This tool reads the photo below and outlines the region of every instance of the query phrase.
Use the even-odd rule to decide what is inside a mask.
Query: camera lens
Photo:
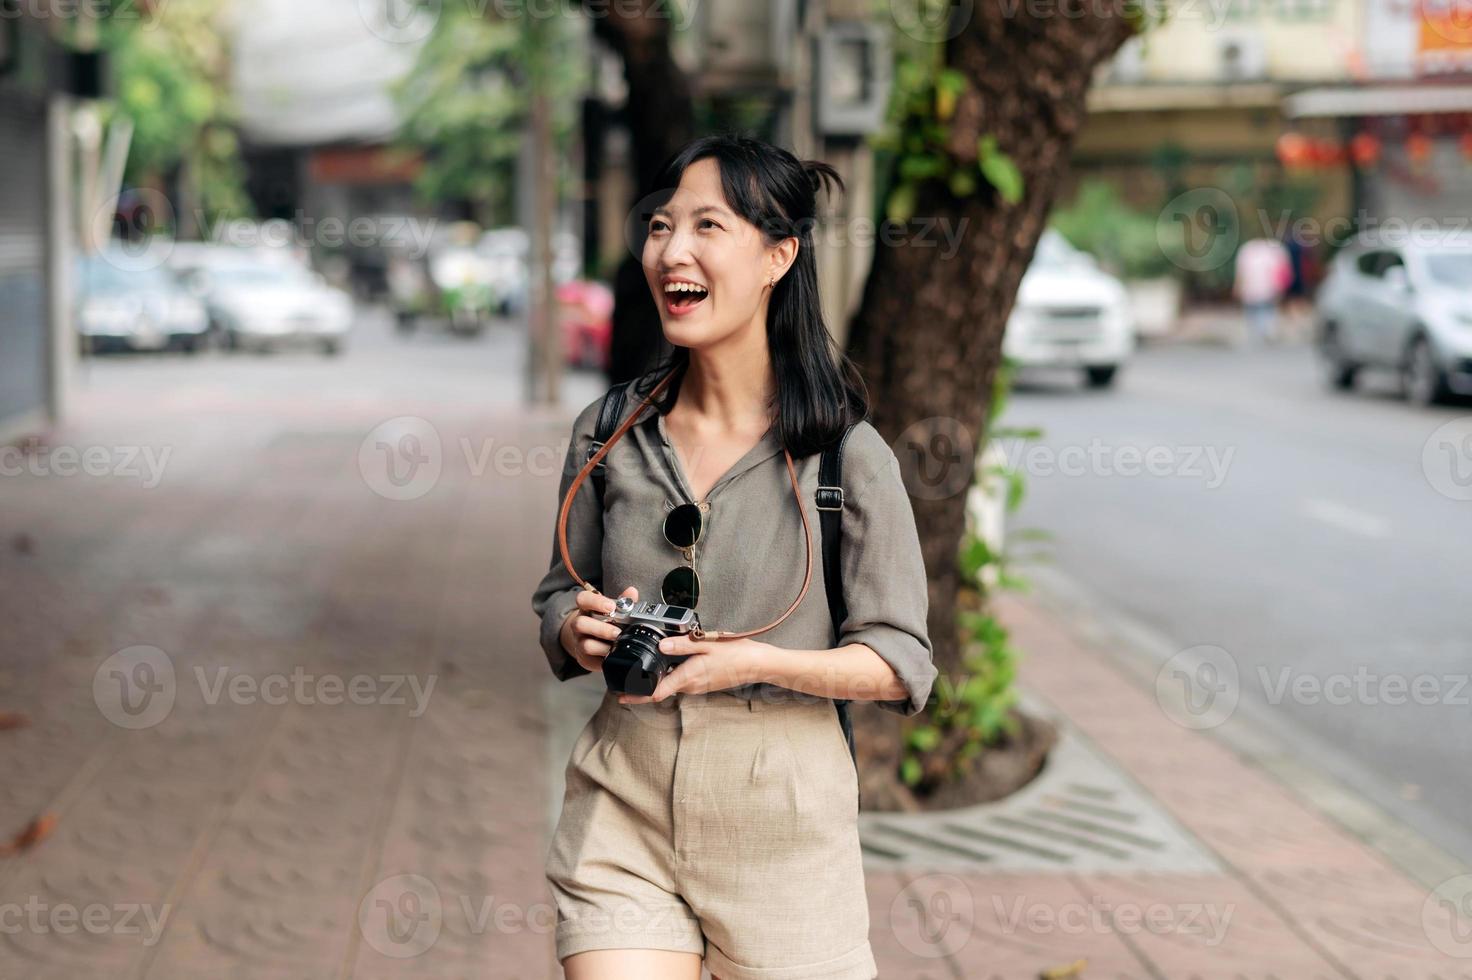
[[[645,625],[635,624],[624,629],[604,659],[603,670],[609,690],[641,696],[650,696],[671,666],[669,658],[659,652],[658,645],[665,635]]]

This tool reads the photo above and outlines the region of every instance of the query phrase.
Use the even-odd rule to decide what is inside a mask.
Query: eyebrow
[[[707,205],[697,208],[691,212],[692,216],[698,216],[704,213],[715,213],[730,217],[730,212],[720,207]],[[650,213],[650,217],[660,214],[664,214],[668,215],[672,213],[667,206],[661,205],[652,209]]]

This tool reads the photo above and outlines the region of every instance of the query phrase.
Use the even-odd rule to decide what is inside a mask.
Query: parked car
[[[1399,376],[1403,395],[1413,404],[1428,405],[1458,394],[1472,394],[1472,235],[1446,235],[1420,242],[1406,235],[1391,239],[1368,234],[1356,238],[1337,253],[1316,297],[1316,338],[1331,386],[1350,390],[1363,369],[1394,371]]]
[[[1089,387],[1109,387],[1136,345],[1129,297],[1122,282],[1100,269],[1093,257],[1072,247],[1057,230],[1047,229],[1041,237],[1031,263],[1022,280],[1004,335],[1003,354],[1023,367],[1073,368],[1080,371]]]
[[[559,285],[556,290],[566,363],[572,366],[607,371],[610,365],[614,295],[608,286],[600,282],[585,280],[576,280]]]
[[[202,348],[209,322],[205,307],[161,267],[142,267],[121,255],[105,251],[78,260],[76,322],[83,353],[111,347],[140,350],[178,348],[192,353]]]
[[[202,295],[212,323],[227,347],[266,350],[289,346],[316,346],[329,356],[341,352],[352,326],[355,311],[350,295],[327,284],[321,276],[292,263],[267,262],[242,258],[238,261],[211,261],[188,274],[188,280],[197,295]]]

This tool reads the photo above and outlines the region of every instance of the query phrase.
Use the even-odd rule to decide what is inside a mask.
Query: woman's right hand
[[[614,599],[586,590],[580,590],[576,597],[577,612],[570,614],[564,622],[559,635],[562,646],[576,661],[579,665],[590,672],[601,672],[603,660],[610,651],[613,641],[617,639],[621,631],[620,626],[595,618],[595,615],[609,615],[614,609]],[[631,585],[621,594],[638,601],[637,589]]]

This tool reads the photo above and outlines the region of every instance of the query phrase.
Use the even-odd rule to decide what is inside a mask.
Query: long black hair
[[[779,440],[795,458],[808,456],[835,440],[849,424],[868,417],[868,395],[863,381],[853,362],[838,348],[822,317],[814,247],[818,192],[833,184],[844,190],[844,183],[832,165],[816,160],[801,161],[789,151],[747,135],[721,134],[696,139],[667,160],[644,202],[651,208],[669,201],[688,166],[711,157],[718,163],[726,203],[741,217],[761,230],[768,247],[795,236],[800,244],[794,263],[773,289],[766,326],[768,347],[776,382],[775,402]],[[633,389],[641,397],[673,368],[677,373],[654,404],[662,414],[672,408],[689,365],[689,348],[677,347],[636,381]]]

